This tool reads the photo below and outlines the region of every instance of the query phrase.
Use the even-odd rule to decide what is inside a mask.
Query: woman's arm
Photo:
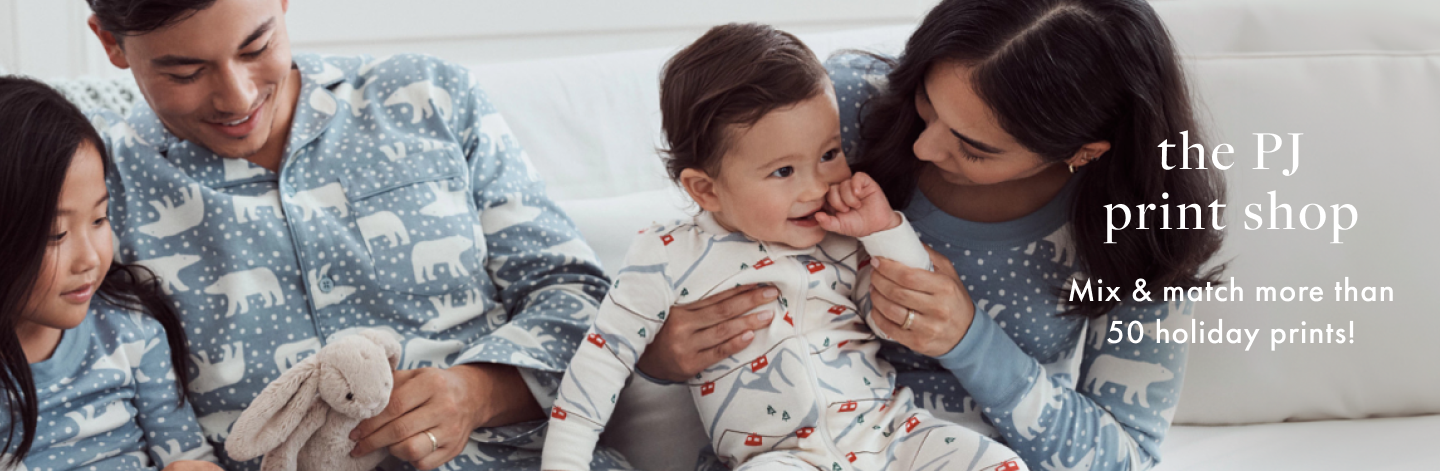
[[[1178,398],[1187,349],[1185,344],[1159,343],[1149,334],[1136,343],[1125,341],[1113,344],[1103,341],[1110,324],[1118,320],[1123,330],[1132,320],[1173,329],[1189,314],[1190,304],[1125,305],[1090,322],[1091,335],[1077,341],[1085,341],[1080,375],[1073,388],[1061,377],[1048,375],[1041,365],[1018,347],[1013,338],[990,317],[974,315],[975,310],[964,288],[952,271],[944,270],[958,291],[939,288],[941,280],[924,272],[892,264],[879,265],[872,297],[878,309],[890,320],[910,309],[923,313],[911,330],[898,335],[896,340],[921,353],[935,357],[965,386],[992,425],[1003,434],[1005,441],[1033,467],[1133,470],[1148,469],[1158,461],[1158,448],[1169,425]],[[951,266],[936,260],[936,267]]]
[[[137,411],[136,423],[144,433],[144,448],[156,466],[165,469],[217,469],[212,463],[207,466],[189,461],[217,462],[210,444],[205,440],[190,402],[180,403],[179,399],[182,393],[177,386],[171,362],[171,350],[163,327],[152,318],[143,315],[139,330],[145,333],[143,345],[152,347],[143,354],[138,364],[135,384],[136,395],[132,402]]]

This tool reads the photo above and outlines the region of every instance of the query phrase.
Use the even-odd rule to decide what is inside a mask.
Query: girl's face
[[[92,298],[109,269],[113,256],[112,235],[108,217],[108,194],[104,179],[102,159],[97,149],[89,143],[82,143],[73,158],[58,200],[57,211],[40,274],[29,298],[26,321],[57,329],[71,329],[83,321]]]
[[[810,247],[820,242],[827,234],[814,219],[814,214],[822,209],[829,186],[850,178],[851,172],[840,148],[841,144],[838,109],[833,91],[827,82],[823,87],[825,91],[794,105],[770,111],[749,128],[736,128],[733,145],[723,157],[718,177],[712,178],[696,170],[686,170],[682,175],[682,182],[702,208],[711,213],[721,225],[760,241],[779,243],[799,248]],[[698,185],[693,184],[697,178],[704,181]]]
[[[943,62],[932,66],[915,98],[917,111],[926,125],[913,147],[914,154],[921,160],[928,162],[947,183],[962,186],[982,186],[1023,179],[1037,174],[1052,164],[1035,153],[1028,150],[1001,128],[992,110],[976,93],[970,79],[971,68],[960,64]]]

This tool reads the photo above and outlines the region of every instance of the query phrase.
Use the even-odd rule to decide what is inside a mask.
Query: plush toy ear
[[[306,415],[319,400],[319,364],[317,358],[313,356],[296,365],[265,388],[243,412],[234,424],[230,435],[225,444],[225,450],[231,458],[241,461],[247,461],[268,452],[289,439]]]
[[[357,334],[369,339],[384,349],[392,369],[397,369],[400,361],[402,351],[399,343],[395,336],[382,330],[364,330]]]

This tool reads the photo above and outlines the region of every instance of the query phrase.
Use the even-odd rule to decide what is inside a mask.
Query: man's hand
[[[824,230],[851,237],[864,237],[880,231],[895,228],[903,221],[891,207],[883,192],[875,181],[865,173],[859,172],[848,179],[831,186],[826,197],[826,210],[815,215],[816,220]]]
[[[505,425],[544,418],[543,412],[514,366],[494,364],[464,364],[445,369],[427,368],[394,371],[395,384],[388,406],[378,415],[362,422],[351,432],[350,439],[359,441],[350,455],[359,456],[387,447],[391,454],[422,470],[434,469],[458,456],[468,441],[471,431],[477,428]]]
[[[191,460],[174,461],[166,466],[162,471],[224,471],[224,469],[214,463],[205,461]]]

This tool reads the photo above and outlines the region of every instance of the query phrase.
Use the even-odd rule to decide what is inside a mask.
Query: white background
[[[731,21],[758,21],[800,34],[860,27],[914,23],[938,0],[734,0],[723,2],[701,2],[693,0],[615,0],[601,3],[588,0],[407,0],[293,0],[288,18],[293,47],[297,51],[384,56],[399,52],[425,52],[470,65],[678,45],[689,42],[710,26]],[[0,70],[46,78],[117,74],[84,23],[90,12],[84,0],[0,0]]]

